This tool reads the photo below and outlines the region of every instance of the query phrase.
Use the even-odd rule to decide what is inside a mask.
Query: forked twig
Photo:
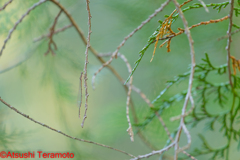
[[[240,29],[238,29],[234,31],[230,34],[233,35],[237,33],[240,32]],[[228,38],[228,35],[218,38],[218,42],[219,41],[223,39]]]
[[[192,113],[192,111],[193,111],[195,106],[193,105],[194,103],[193,97],[191,96],[190,95],[190,100],[192,105],[190,109],[186,112],[184,113],[186,114],[177,116],[171,118],[170,120],[173,121],[181,119],[183,117],[185,117]]]
[[[155,112],[156,115],[164,128],[164,129],[166,132],[168,136],[168,138],[172,141],[170,142],[174,142],[173,137],[171,137],[171,135],[165,123],[162,118],[158,113],[159,112]],[[182,152],[186,155],[193,160],[197,160],[197,159],[185,151],[183,150],[180,152]]]
[[[53,34],[59,34],[57,33],[62,32],[71,27],[72,27],[72,24],[70,24],[68,25],[63,27],[59,29],[55,30]],[[47,34],[43,35],[39,37],[34,39],[33,42],[36,42],[42,40],[42,39],[50,36],[50,34]]]
[[[62,12],[62,10],[60,10],[56,17],[55,17],[53,25],[51,26],[49,30],[50,30],[49,37],[48,49],[45,54],[45,55],[49,55],[48,54],[50,51],[52,55],[55,55],[56,54],[53,50],[51,46],[52,43],[53,45],[55,50],[57,50],[57,46],[55,42],[53,41],[53,37],[55,29],[55,27],[57,23],[58,19]]]

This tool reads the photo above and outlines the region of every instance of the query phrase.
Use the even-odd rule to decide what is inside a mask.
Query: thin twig
[[[141,90],[132,84],[132,90],[136,92],[138,94],[139,94],[142,99],[151,107],[153,107],[153,106],[151,102]],[[100,54],[101,53],[97,54],[101,57],[107,57],[112,55],[111,51],[110,53]],[[129,87],[130,84],[128,83],[125,84]],[[124,82],[126,81],[122,81],[122,84],[126,83]],[[119,53],[118,56],[120,55]]]
[[[151,102],[146,96],[140,89],[133,85],[132,87],[133,91],[134,91],[139,94],[142,99],[149,105],[147,106],[153,107],[153,104]],[[129,85],[129,83],[128,83],[125,85]],[[124,81],[123,83],[125,83]]]
[[[191,96],[192,87],[194,75],[195,67],[195,54],[193,44],[194,43],[192,38],[191,35],[188,25],[188,23],[177,1],[175,0],[171,0],[173,1],[180,16],[183,22],[185,30],[185,34],[187,35],[189,43],[190,48],[191,64],[191,71],[189,79],[189,83],[188,90],[185,100],[182,110],[182,115],[185,115],[186,110],[188,102]],[[176,135],[175,142],[175,149],[174,160],[177,160],[178,155],[178,151],[179,147],[178,145],[180,138],[181,132],[185,125],[184,122],[185,117],[183,116],[182,116],[180,121],[180,125],[178,131]],[[192,106],[194,106],[194,102],[192,101],[191,100]],[[191,139],[188,139],[188,142],[190,142],[191,142]],[[185,129],[184,128],[185,133],[187,133]],[[188,146],[190,146],[190,144],[188,143]]]
[[[167,151],[172,148],[175,144],[176,143],[172,143],[166,147],[162,149],[157,151],[153,151],[150,153],[144,155],[140,155],[136,157],[131,159],[132,160],[137,160],[150,157],[151,156],[158,154],[162,154],[162,153]]]
[[[95,88],[94,85],[96,76],[102,69],[110,64],[114,58],[114,57],[117,58],[117,54],[122,46],[126,43],[127,40],[131,37],[146,24],[154,17],[166,7],[164,6],[167,6],[170,1],[171,0],[168,0],[166,1],[162,4],[160,8],[159,8],[144,21],[135,29],[127,36],[124,39],[113,53],[110,59],[99,68],[94,74],[92,78],[92,84],[93,88]]]
[[[84,73],[84,80],[85,96],[85,111],[82,123],[81,125],[83,129],[84,123],[87,117],[88,101],[88,96],[89,96],[88,92],[87,79],[88,81],[87,72],[87,64],[89,63],[88,60],[88,51],[90,47],[90,34],[92,33],[91,28],[91,16],[89,4],[91,2],[88,0],[86,0],[86,6],[88,14],[88,33],[87,42],[85,54],[85,58]]]
[[[228,74],[229,82],[233,90],[233,85],[231,77],[231,72],[230,57],[231,56],[230,49],[232,39],[231,38],[232,24],[234,4],[234,0],[229,0],[230,6],[229,21],[229,27],[227,32],[228,38],[226,50],[227,50],[227,60],[228,70]]]
[[[141,90],[132,84],[131,87],[132,85],[132,90],[136,92],[150,107],[154,107],[153,106],[151,103],[151,102]],[[141,139],[147,146],[153,150],[157,150],[157,147],[153,146],[144,136],[140,130],[138,130],[137,133],[138,135]],[[135,112],[132,104],[131,107],[133,114],[134,123],[137,124],[138,122],[138,120],[135,114]],[[99,57],[107,57],[112,55],[112,53],[107,53],[103,54],[99,53]],[[128,64],[130,66],[129,62],[124,60],[126,64]],[[123,54],[118,53],[118,55],[121,59],[121,55]],[[127,83],[126,86],[130,87],[130,83]],[[120,82],[124,85],[125,81]]]
[[[182,128],[187,137],[188,143],[187,141],[187,145],[183,147],[178,149],[177,151],[178,153],[183,151],[189,148],[191,144],[191,136],[187,128],[186,127],[186,126],[183,122],[182,124]]]
[[[159,112],[155,112],[156,115],[164,128],[164,129],[166,132],[169,138],[172,142],[174,142],[173,138],[172,138],[170,133],[165,123],[162,118],[158,113]]]
[[[49,38],[48,49],[45,54],[45,55],[49,55],[48,54],[50,51],[52,55],[55,55],[55,53],[52,48],[51,45],[52,43],[53,45],[55,50],[57,50],[57,46],[55,42],[53,41],[53,37],[55,29],[55,27],[57,23],[58,19],[62,12],[62,11],[61,9],[55,18],[53,24],[50,28],[49,31],[50,29]]]
[[[162,118],[158,113],[159,112],[155,112],[156,115],[164,128],[164,129],[166,132],[168,136],[172,143],[173,141],[174,143],[173,137],[171,137],[171,135],[165,123]],[[197,159],[185,151],[183,150],[180,152],[182,152],[186,155],[193,160],[197,160]]]
[[[4,10],[13,0],[10,0],[4,4],[3,7],[0,8],[0,11]]]
[[[80,99],[78,103],[79,103],[79,119],[80,117],[80,113],[82,102],[82,77],[83,73],[82,71],[80,77],[79,90],[79,94],[78,95],[80,96],[78,96]]]
[[[193,111],[195,106],[193,105],[194,103],[193,97],[191,96],[190,95],[190,100],[192,105],[190,109],[183,115],[176,116],[171,118],[171,119],[169,120],[174,121],[181,119],[181,117],[185,117],[192,113],[192,111]]]
[[[114,148],[103,144],[97,143],[95,142],[82,139],[73,137],[63,132],[61,132],[61,131],[51,127],[32,118],[28,115],[21,112],[17,109],[6,102],[0,97],[0,101],[8,107],[17,113],[26,118],[34,122],[35,123],[36,123],[53,131],[63,135],[66,137],[79,141],[86,142],[86,143],[90,143],[100,146],[111,149],[117,151],[134,158],[135,156],[132,155],[124,151],[117,149]]]
[[[225,36],[218,38],[218,41],[223,40],[221,39],[229,38],[227,34],[226,36]],[[240,30],[240,29],[238,29],[234,31],[230,34],[233,35],[239,32]]]
[[[14,32],[17,27],[28,14],[34,9],[38,6],[47,1],[48,0],[38,0],[40,1],[36,3],[28,9],[26,13],[24,13],[20,19],[15,23],[13,28],[9,31],[9,33],[7,37],[4,41],[4,43],[2,47],[0,53],[0,57],[2,54],[3,50],[4,50],[6,45],[8,41],[11,37],[12,33]]]
[[[59,29],[55,30],[53,34],[59,34],[57,33],[62,32],[69,28],[73,26],[74,25],[70,24],[68,25],[63,27]],[[39,37],[34,39],[33,42],[36,42],[41,40],[45,38],[50,36],[50,34],[47,34],[43,35]]]
[[[132,88],[133,77],[131,77],[129,82],[128,89],[127,97],[126,106],[126,115],[129,127],[128,127],[127,131],[130,136],[131,141],[134,141],[134,135],[130,119],[129,112],[129,105],[131,96]],[[118,53],[118,55],[125,63],[128,69],[128,71],[130,74],[132,70],[131,66],[128,61],[126,57],[122,54]]]

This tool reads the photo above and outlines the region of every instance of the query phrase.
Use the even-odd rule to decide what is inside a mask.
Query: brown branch
[[[231,40],[232,25],[233,14],[234,4],[234,0],[229,0],[230,4],[230,8],[229,19],[229,27],[227,32],[228,38],[226,50],[227,50],[227,58],[228,74],[229,82],[233,90],[233,85],[231,75],[231,71],[230,56],[231,56],[230,49],[232,38]]]
[[[13,0],[10,0],[4,4],[3,7],[0,8],[0,11],[4,10]]]
[[[24,13],[20,19],[15,23],[13,28],[9,31],[9,33],[7,37],[4,41],[4,43],[2,47],[0,52],[0,56],[1,56],[3,51],[5,48],[7,43],[11,37],[12,33],[16,30],[17,27],[28,14],[38,6],[47,1],[48,0],[38,0],[40,1],[36,3],[28,9],[26,13]]]
[[[51,26],[49,30],[50,30],[49,37],[48,49],[45,54],[45,55],[49,55],[48,54],[50,51],[52,55],[55,55],[55,53],[52,48],[51,45],[52,43],[54,45],[54,49],[57,50],[57,46],[55,42],[54,43],[53,38],[55,27],[57,23],[57,21],[62,12],[62,10],[60,10],[56,17],[55,17],[53,25]]]
[[[135,29],[127,36],[124,39],[113,53],[110,59],[99,68],[94,74],[92,78],[92,85],[94,88],[94,84],[96,76],[102,69],[110,64],[114,58],[114,57],[117,58],[117,55],[121,47],[125,44],[127,40],[131,37],[146,24],[154,17],[166,7],[164,6],[167,6],[170,1],[171,0],[168,0],[166,1],[162,4],[160,8],[159,8],[144,21]]]
[[[63,27],[59,29],[55,30],[53,34],[59,34],[57,33],[62,32],[71,27],[72,27],[72,24],[70,24],[68,25]],[[43,35],[39,37],[34,39],[33,42],[36,42],[41,40],[45,38],[50,36],[50,34],[45,34],[47,35]]]

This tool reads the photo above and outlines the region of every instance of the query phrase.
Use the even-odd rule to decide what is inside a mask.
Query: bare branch
[[[95,142],[82,139],[73,137],[63,132],[61,132],[61,131],[51,127],[32,118],[28,115],[19,111],[19,110],[12,106],[6,102],[0,97],[0,101],[15,112],[28,119],[34,122],[35,123],[36,123],[53,131],[63,135],[64,136],[75,140],[84,142],[93,144],[103,147],[111,149],[122,153],[131,157],[135,158],[136,157],[124,151],[117,149],[114,148],[103,144],[97,143]]]
[[[68,25],[63,27],[59,29],[55,30],[53,34],[59,34],[57,33],[62,32],[71,27],[72,27],[72,24],[70,24]],[[36,42],[41,40],[45,38],[50,36],[50,34],[47,34],[43,35],[39,37],[34,39],[33,42]]]
[[[231,72],[230,57],[231,55],[230,50],[231,44],[232,38],[231,40],[232,25],[233,14],[234,4],[234,0],[229,0],[230,6],[229,21],[229,27],[227,32],[228,38],[226,50],[227,50],[227,60],[228,70],[228,74],[229,82],[233,90],[233,85],[231,76]]]
[[[117,58],[117,55],[121,47],[125,44],[127,40],[131,37],[146,24],[154,17],[166,7],[164,6],[167,6],[170,1],[171,0],[168,0],[162,4],[160,8],[159,8],[144,21],[135,29],[127,36],[124,39],[113,53],[110,59],[99,68],[94,74],[92,78],[92,84],[93,88],[95,88],[94,86],[96,75],[105,67],[109,65],[112,61],[114,57]]]
[[[14,32],[17,27],[28,14],[38,6],[47,1],[48,0],[38,0],[40,1],[36,3],[31,7],[29,8],[25,14],[23,14],[21,18],[15,23],[13,28],[9,31],[9,33],[7,37],[4,41],[4,43],[2,47],[0,53],[0,57],[2,54],[3,50],[4,50],[6,45],[8,41],[11,37],[12,33]]]
[[[85,111],[82,123],[81,125],[83,129],[84,123],[87,117],[88,101],[88,96],[89,96],[88,92],[87,79],[88,81],[87,72],[87,64],[89,63],[88,60],[88,51],[90,47],[90,34],[92,33],[91,28],[91,16],[89,4],[91,2],[88,0],[86,0],[86,6],[88,14],[88,33],[87,42],[85,54],[85,58],[84,73],[84,80],[85,96]]]
[[[4,10],[13,0],[10,0],[4,4],[3,7],[0,8],[0,11]]]

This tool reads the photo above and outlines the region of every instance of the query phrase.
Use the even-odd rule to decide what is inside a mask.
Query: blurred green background
[[[60,130],[74,137],[82,138],[112,146],[135,155],[150,153],[151,149],[146,146],[136,134],[135,141],[131,142],[126,130],[128,126],[126,118],[126,94],[123,87],[108,69],[104,69],[96,78],[96,89],[92,90],[91,81],[92,75],[102,65],[90,51],[88,70],[89,82],[89,102],[88,117],[83,128],[81,128],[81,121],[78,117],[78,99],[79,77],[83,69],[85,57],[85,46],[73,27],[53,36],[58,48],[55,56],[43,54],[47,51],[48,40],[33,42],[35,38],[48,33],[53,21],[59,10],[52,2],[46,2],[35,9],[27,16],[14,32],[0,59],[0,96],[10,104],[38,121]],[[75,154],[75,159],[103,160],[121,160],[130,158],[122,154],[102,147],[90,144],[72,140],[34,123],[12,111],[0,103],[0,142],[0,150],[23,151],[64,152],[71,152]],[[99,53],[113,52],[123,39],[162,4],[164,0],[150,0],[146,1],[132,0],[115,1],[111,0],[91,0],[92,25],[91,44]],[[154,45],[148,49],[133,77],[133,84],[138,87],[152,100],[165,88],[166,80],[171,80],[177,75],[187,71],[190,63],[189,47],[187,37],[183,34],[172,39],[171,46],[171,52],[167,53],[165,46],[161,49],[157,48],[154,60],[150,64]],[[226,64],[226,39],[218,41],[219,37],[225,36],[228,28],[228,20],[220,23],[197,27],[191,30],[193,38],[197,64],[204,57],[204,53],[208,53],[211,60],[214,65]],[[139,52],[147,42],[148,38],[156,29],[159,25],[158,20],[164,20],[164,14],[168,15],[175,9],[172,1],[168,6],[132,37],[127,42],[119,51],[127,57],[132,67],[139,56]],[[14,24],[37,0],[26,1],[22,0],[12,2],[6,9],[0,12],[0,42],[1,46]],[[86,6],[84,0],[59,1],[69,11],[86,36],[88,31]],[[154,119],[143,131],[144,137],[160,150],[166,144],[167,136],[158,120]],[[208,14],[203,8],[187,11],[185,15],[190,25],[209,20],[221,18],[227,15],[229,11],[229,6],[219,13],[211,8]],[[195,129],[191,129],[192,139],[192,145],[190,151],[196,147],[201,147],[201,142],[197,136],[198,132],[204,134],[212,141],[212,145],[217,147],[225,144],[221,134],[217,135],[213,132],[204,130],[204,123],[200,123]],[[169,118],[180,114],[183,102],[179,102],[165,111],[162,116],[171,132],[178,126],[178,122],[170,122]],[[132,97],[140,123],[149,115],[149,108],[137,94],[133,92]],[[119,57],[113,61],[112,65],[124,79],[128,78],[128,70]],[[182,90],[186,90],[188,81],[174,87],[167,92],[164,98],[168,98]],[[238,36],[233,36],[232,53],[236,58],[240,58],[236,52],[240,49]],[[56,26],[57,29],[71,23],[62,13]],[[178,27],[184,28],[180,18],[171,26],[176,33]],[[172,159],[173,149],[166,154],[166,159]],[[230,160],[240,154],[233,149]],[[219,82],[227,80],[227,75],[220,78],[214,78]],[[198,156],[198,160],[205,160],[208,156]],[[152,156],[149,160],[157,160],[160,156]],[[180,145],[187,143],[184,135]],[[206,1],[206,3],[222,2],[218,0]],[[1,0],[0,6],[4,5],[8,0]],[[213,104],[211,108],[217,110],[217,106]],[[235,19],[236,24],[240,23]],[[232,148],[236,148],[234,143]]]

